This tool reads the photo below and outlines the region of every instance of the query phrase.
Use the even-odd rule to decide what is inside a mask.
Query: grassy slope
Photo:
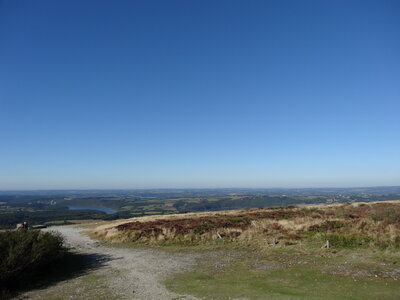
[[[166,281],[167,287],[177,293],[190,294],[206,299],[231,299],[236,298],[261,299],[396,299],[400,294],[400,282],[387,274],[392,274],[393,268],[381,266],[383,261],[400,264],[400,255],[386,254],[376,257],[373,253],[360,251],[347,252],[344,250],[326,257],[314,254],[310,255],[288,252],[281,249],[267,254],[256,254],[249,252],[245,252],[226,264],[222,263],[225,252],[218,257],[201,263],[197,266],[196,271],[178,275]]]
[[[175,251],[190,249],[189,251],[208,250],[194,271],[175,276],[166,281],[167,287],[178,293],[195,295],[205,299],[232,299],[236,298],[261,299],[399,299],[400,291],[400,254],[398,243],[400,228],[400,202],[393,202],[363,205],[316,206],[305,208],[251,211],[262,215],[248,215],[249,211],[236,211],[180,215],[165,217],[150,217],[131,220],[122,220],[93,229],[93,234],[101,238],[133,245],[149,245]],[[213,219],[209,219],[189,225],[184,222],[176,222],[180,219],[196,219],[206,217],[226,219],[228,226],[219,224]],[[332,249],[319,249],[327,236],[334,241]],[[273,237],[277,237],[281,243],[274,246],[268,245]],[[215,239],[216,230],[226,235],[222,239]],[[237,215],[246,220],[250,218],[250,223],[237,222]],[[228,236],[232,230],[242,232],[239,236]],[[159,227],[156,231],[152,230],[152,226]],[[171,219],[171,224],[163,222]],[[208,224],[205,228],[203,222]]]
[[[377,278],[360,278],[356,280],[343,276],[324,274],[313,268],[295,267],[288,269],[269,271],[256,271],[244,266],[228,269],[223,272],[216,273],[204,272],[195,272],[178,276],[166,284],[172,290],[179,293],[190,294],[207,299],[228,299],[245,297],[251,299],[372,299],[399,299],[400,289],[398,281]]]

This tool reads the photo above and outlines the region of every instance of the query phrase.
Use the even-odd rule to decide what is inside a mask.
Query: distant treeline
[[[80,205],[89,206],[97,206],[110,208],[114,209],[118,209],[123,206],[131,204],[134,201],[131,201],[119,198],[107,197],[87,197],[83,198],[78,198],[65,200],[65,199],[60,200],[56,202],[56,206],[58,207],[75,206],[82,206]]]
[[[39,201],[41,200],[45,201],[49,201],[56,198],[48,196],[24,195],[0,195],[0,202],[20,202]]]
[[[31,212],[25,211],[8,213],[4,213],[0,215],[0,228],[5,229],[15,228],[17,224],[26,221],[31,225],[45,224],[46,222],[59,221],[77,220],[90,219],[113,220],[121,218],[128,218],[132,216],[127,212],[118,212],[114,214],[110,215],[105,214],[104,212],[91,210],[63,210],[55,210],[35,211]]]
[[[225,210],[240,209],[253,208],[262,208],[284,206],[306,204],[311,204],[326,203],[327,198],[326,196],[316,197],[299,197],[277,196],[254,196],[252,197],[248,197],[236,199],[226,198],[219,199],[214,201],[210,201],[206,199],[195,202],[180,200],[176,201],[173,206],[181,213],[190,212]],[[369,198],[365,198],[357,196],[353,196],[349,198],[336,199],[337,202],[346,202],[350,201],[363,202],[374,201],[393,200],[400,199],[399,195],[379,195]]]
[[[249,197],[237,199],[226,198],[220,199],[213,201],[209,201],[205,199],[198,202],[192,202],[180,200],[174,203],[174,207],[181,213],[188,212],[207,211],[226,210],[248,208],[261,208],[279,206],[285,206],[290,205],[299,204],[299,201],[294,199],[290,197],[274,197],[262,196],[260,197]],[[314,203],[315,199],[311,202]]]
[[[365,202],[372,201],[395,200],[400,199],[400,194],[365,195],[361,193],[357,195],[340,195],[334,196],[318,195],[298,196],[284,195],[280,196],[264,195],[254,195],[238,196],[226,195],[222,197],[189,197],[174,199],[169,198],[159,199],[126,199],[114,197],[57,198],[30,196],[26,195],[20,196],[0,196],[0,202],[4,202],[0,207],[0,228],[15,228],[15,224],[26,221],[33,225],[42,224],[55,221],[64,222],[71,220],[95,219],[110,220],[155,214],[163,214],[208,211],[273,207],[306,204],[316,204],[321,203],[361,201]],[[68,210],[68,206],[90,206],[111,208],[119,212],[108,215],[100,211],[90,210]]]

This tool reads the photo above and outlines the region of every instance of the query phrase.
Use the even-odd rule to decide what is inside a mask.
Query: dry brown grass
[[[254,209],[182,214],[158,216],[149,216],[111,222],[97,227],[91,230],[91,234],[100,239],[116,242],[132,242],[140,244],[178,244],[183,242],[187,244],[196,244],[221,239],[243,245],[249,245],[261,247],[294,245],[312,241],[321,241],[327,239],[334,241],[334,246],[352,247],[356,246],[385,248],[395,249],[400,248],[400,201],[388,201],[386,202],[360,203],[332,205],[319,205],[262,209]]]

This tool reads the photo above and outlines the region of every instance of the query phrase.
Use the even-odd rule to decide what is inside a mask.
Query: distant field
[[[156,190],[144,192],[137,191],[127,192],[121,191],[89,193],[71,193],[65,190],[55,194],[48,191],[42,195],[32,192],[4,194],[0,193],[0,228],[15,228],[16,224],[25,221],[33,225],[44,224],[48,222],[55,222],[61,224],[65,224],[72,220],[86,219],[101,220],[112,220],[151,215],[166,215],[179,213],[213,211],[233,210],[247,208],[260,208],[296,205],[310,205],[324,203],[330,204],[335,203],[369,201],[383,201],[400,199],[400,188],[377,188],[356,190],[352,189],[326,190],[322,189],[288,190],[202,190],[162,191]],[[115,211],[117,213],[107,214],[101,211],[89,210],[69,210],[68,207],[95,207],[106,212]]]

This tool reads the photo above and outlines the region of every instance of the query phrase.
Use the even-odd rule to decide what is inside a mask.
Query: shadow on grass
[[[16,280],[12,285],[8,287],[8,290],[0,291],[0,299],[9,299],[15,297],[18,299],[26,299],[22,297],[17,296],[23,292],[30,291],[36,289],[42,289],[63,281],[76,278],[87,274],[92,271],[100,268],[106,265],[111,259],[111,257],[107,255],[74,253],[67,252],[61,259],[47,267],[26,278],[20,280]]]

